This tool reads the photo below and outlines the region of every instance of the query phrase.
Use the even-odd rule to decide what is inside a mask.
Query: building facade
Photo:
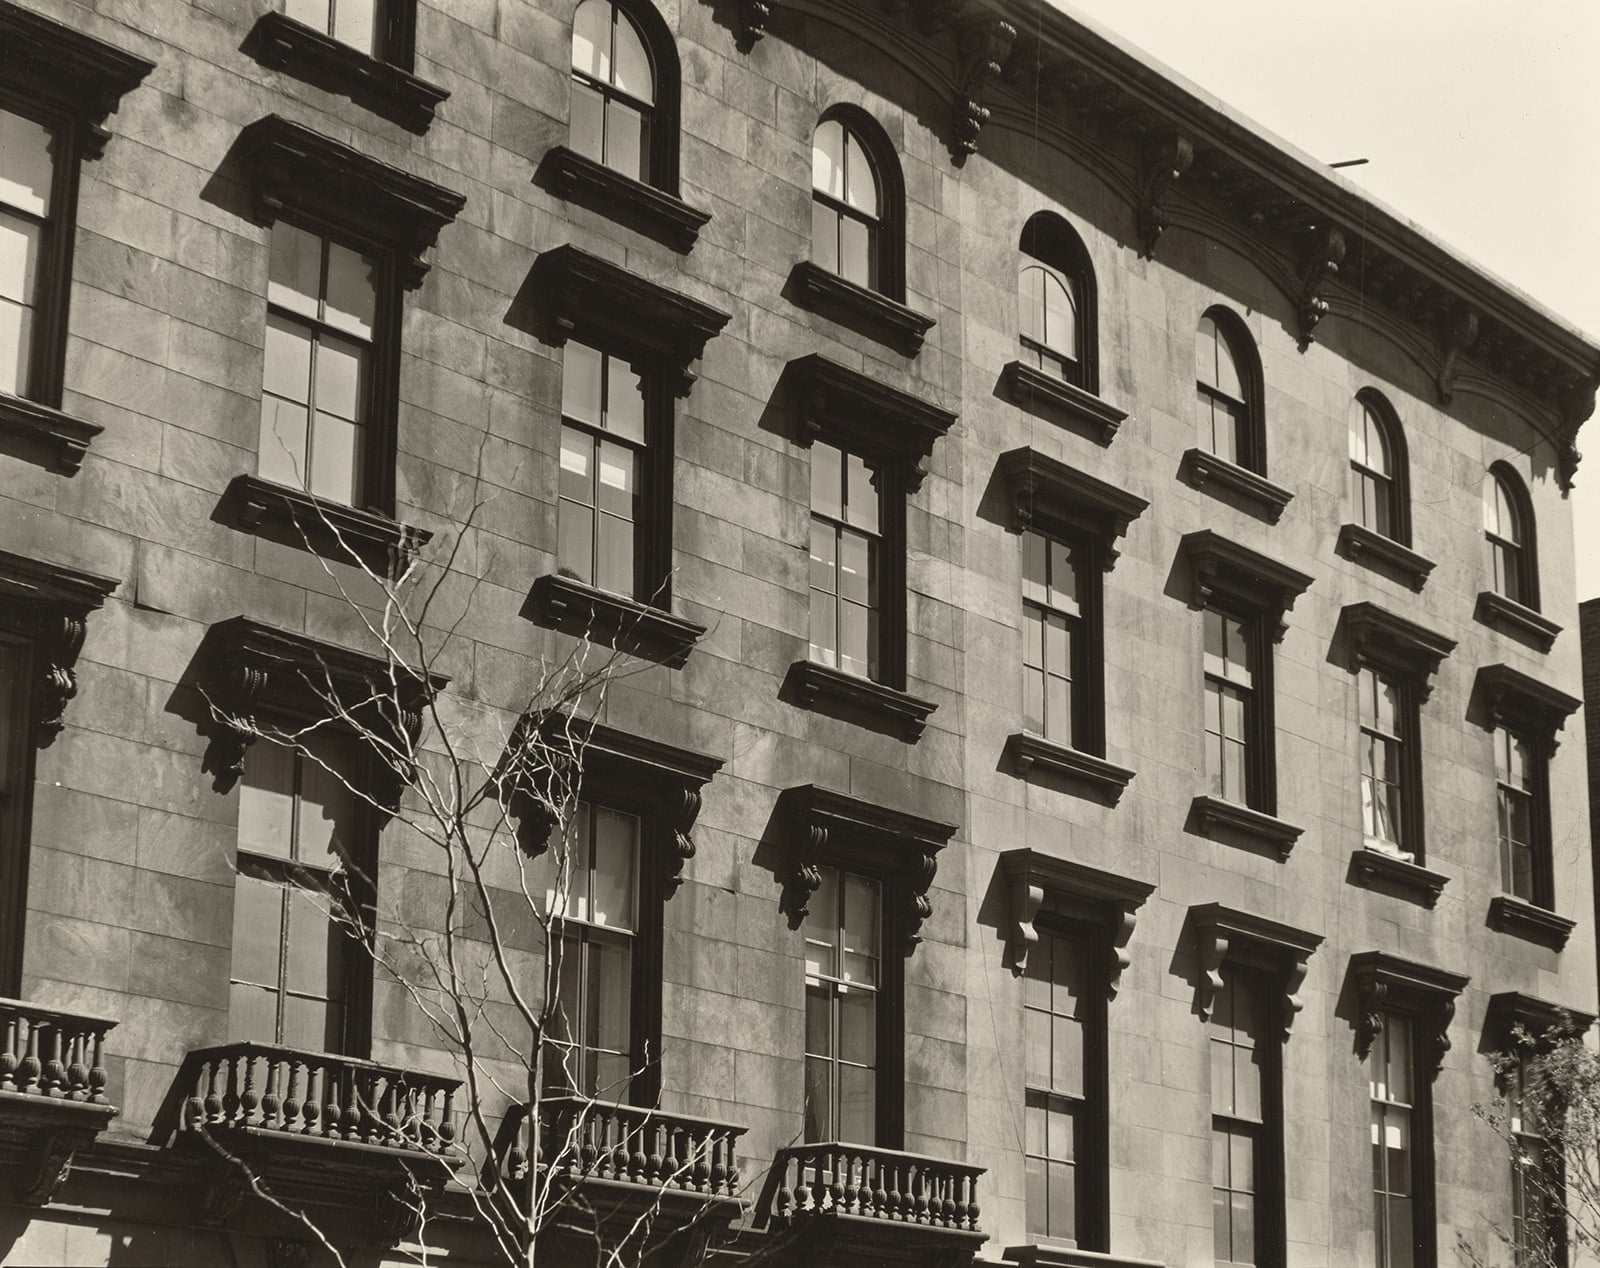
[[[413,998],[338,931],[330,906],[387,928],[432,928],[443,917],[439,858],[372,806],[418,804],[395,762],[373,775],[347,725],[383,704],[357,740],[440,757],[440,717],[515,730],[540,665],[588,642],[627,656],[592,727],[574,834],[585,890],[558,940],[575,967],[563,1056],[578,1093],[616,1089],[718,1159],[692,1185],[652,1160],[602,1178],[612,1199],[657,1203],[661,1262],[1350,1265],[1401,1268],[1548,1244],[1496,1138],[1476,1117],[1509,1031],[1595,1011],[1596,955],[1578,638],[1569,489],[1600,369],[1600,348],[1349,184],[1088,23],[1035,1],[709,0],[143,2],[0,1],[0,996],[0,1260],[21,1263],[293,1263],[324,1254],[188,1138],[206,1122],[281,1196],[329,1221],[356,1262],[384,1263],[430,1244],[456,1263],[494,1260],[458,1174],[420,1225],[403,1179],[463,1106],[457,1058]],[[426,618],[427,672],[394,678],[368,621],[376,579],[413,555],[444,596]],[[423,1133],[369,1136],[365,1114],[404,1101]],[[261,718],[313,729],[298,749],[251,738]]]

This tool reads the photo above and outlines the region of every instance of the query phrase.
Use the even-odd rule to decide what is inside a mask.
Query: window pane
[[[1244,394],[1240,375],[1230,348],[1219,330],[1216,337],[1217,371],[1214,386],[1223,394],[1235,400],[1243,400]]]
[[[335,0],[334,13],[334,28],[331,34],[338,40],[368,54],[373,53],[375,28],[374,0]]]
[[[341,1009],[327,1001],[287,996],[284,1000],[284,1020],[282,1042],[285,1046],[316,1052],[337,1051],[341,1044]]]
[[[839,219],[839,258],[837,270],[840,276],[863,287],[873,286],[871,261],[872,253],[869,226],[849,216]]]
[[[876,993],[842,986],[839,990],[839,1042],[838,1057],[842,1061],[868,1067],[875,1065],[876,1035]]]
[[[0,391],[24,396],[28,390],[29,364],[31,359],[33,311],[7,299],[0,299]]]
[[[1044,289],[1046,337],[1043,341],[1048,347],[1070,358],[1076,358],[1076,305],[1074,297],[1068,291],[1066,282],[1057,274],[1051,273],[1046,276],[1046,284]]]
[[[571,85],[569,128],[569,145],[576,152],[597,162],[602,161],[604,156],[604,123],[605,103],[601,95],[586,83],[574,80]]]
[[[1049,1226],[1048,1193],[1046,1178],[1046,1164],[1041,1157],[1029,1156],[1026,1160],[1026,1199],[1027,1225],[1030,1238],[1047,1238],[1055,1235]],[[1042,1109],[1039,1114],[1042,1119]]]
[[[1050,1047],[1052,1019],[1048,1014],[1031,1007],[1024,1012],[1027,1084],[1048,1089],[1051,1085],[1052,1067]]]
[[[600,351],[570,339],[563,348],[562,369],[562,412],[565,417],[599,427],[602,423],[601,391],[602,357]]]
[[[571,427],[563,427],[561,432],[559,490],[561,498],[592,505],[595,499],[594,480],[594,453],[596,441],[588,434]]]
[[[1254,1244],[1254,1228],[1255,1200],[1250,1194],[1234,1193],[1231,1197],[1232,1231],[1232,1261],[1238,1264],[1254,1264],[1256,1260]]]
[[[1075,1096],[1083,1095],[1083,1035],[1081,1025],[1074,1019],[1057,1016],[1053,1020],[1051,1088],[1056,1091]]]
[[[653,76],[644,44],[629,18],[618,10],[614,23],[614,49],[613,84],[643,102],[652,102],[654,98]]]
[[[810,564],[809,585],[815,589],[831,594],[836,593],[838,588],[837,563],[835,555],[836,531],[831,526],[812,521],[810,535]]]
[[[328,243],[328,289],[324,318],[332,326],[366,339],[372,338],[376,307],[375,264],[371,259],[337,243]]]
[[[287,859],[290,855],[294,812],[294,752],[287,747],[257,740],[246,751],[243,777],[240,783],[238,848],[251,853]]]
[[[605,106],[605,149],[604,162],[606,166],[627,176],[643,181],[647,179],[648,173],[645,166],[644,121],[638,110],[617,99],[610,99]]]
[[[635,590],[634,545],[635,536],[634,526],[631,521],[604,514],[598,517],[594,586],[618,594],[632,596]]]
[[[839,608],[840,625],[839,634],[839,668],[853,674],[870,677],[873,670],[873,654],[871,630],[871,615],[868,609],[858,604],[841,602]]]
[[[810,612],[810,635],[809,660],[834,667],[838,655],[837,600],[832,596],[813,589],[811,593]]]
[[[277,1038],[277,1011],[278,993],[273,989],[234,982],[231,986],[228,1021],[230,1042],[254,1042],[275,1043]]]
[[[1079,612],[1079,580],[1074,552],[1068,545],[1053,540],[1049,543],[1050,561],[1050,605],[1071,613]]]
[[[586,0],[577,9],[574,19],[572,46],[572,64],[574,69],[601,80],[609,80],[609,56],[611,41],[612,5],[605,0]]]
[[[269,313],[266,322],[263,379],[263,390],[294,402],[305,403],[309,401],[310,370],[312,342],[309,328],[282,315]]]
[[[862,957],[875,963],[878,952],[879,889],[877,883],[867,878],[851,873],[844,873],[841,877],[843,885],[843,928],[844,948],[848,955]],[[854,980],[875,983],[875,969],[870,975],[854,977]]]
[[[835,950],[838,927],[840,895],[839,890],[839,872],[827,867],[818,869],[819,883],[810,900],[809,909],[812,918],[806,922],[807,954],[807,972],[832,976],[838,971]]]
[[[28,307],[33,304],[42,231],[40,226],[0,212],[0,297]]]
[[[306,483],[306,453],[308,441],[308,421],[305,406],[264,396],[262,403],[262,428],[258,456],[258,472],[261,477],[289,486],[303,488]]]
[[[812,260],[820,268],[833,273],[839,273],[839,252],[838,241],[840,214],[830,206],[814,200],[812,210]]]
[[[336,965],[337,951],[329,944],[343,936],[331,914],[328,895],[292,886],[287,893],[289,898],[286,977],[286,987],[289,991],[309,996],[326,997],[333,993],[330,988],[335,979],[331,971]]]
[[[639,820],[634,816],[602,807],[594,810],[594,833],[592,904],[589,918],[597,924],[631,929],[635,927],[635,873]]]
[[[843,457],[846,484],[847,516],[849,523],[876,533],[879,529],[879,499],[873,472],[864,460],[852,453],[845,453]]]
[[[584,1037],[587,1046],[627,1054],[631,1048],[631,947],[628,942],[596,941],[590,944],[589,976],[587,1005],[589,1034]]]
[[[1053,1161],[1048,1164],[1049,1235],[1058,1238],[1069,1238],[1075,1234],[1075,1166]]]
[[[1037,533],[1027,532],[1023,534],[1023,559],[1022,570],[1024,599],[1042,603],[1047,602],[1047,555],[1048,545],[1046,539]],[[1043,663],[1037,660],[1029,663]]]
[[[357,802],[354,792],[334,773],[341,756],[331,753],[322,755],[321,760],[299,757],[301,794],[299,808],[296,858],[309,866],[327,868],[335,867],[342,856],[348,857],[353,846]]]
[[[845,532],[840,534],[839,544],[840,552],[838,579],[840,597],[858,604],[870,605],[875,598],[872,571],[873,543],[857,533]]]
[[[875,174],[857,137],[846,129],[844,133],[845,141],[845,199],[850,206],[875,218],[878,212],[878,192]]]
[[[1217,333],[1214,321],[1208,316],[1203,316],[1200,321],[1197,330],[1195,349],[1196,378],[1199,383],[1215,387],[1217,380]]]
[[[840,1065],[838,1072],[840,1090],[838,1136],[840,1140],[869,1145],[875,1141],[875,1071]]]
[[[315,363],[316,404],[318,411],[359,422],[364,416],[366,349],[360,345],[325,334],[317,344]]]
[[[842,466],[843,456],[837,448],[820,442],[812,444],[810,472],[811,482],[811,508],[815,513],[834,519],[842,519]]]
[[[312,446],[310,492],[346,505],[356,505],[359,500],[359,473],[362,456],[362,429],[347,420],[319,412],[316,417]]]
[[[832,1114],[832,1063],[824,1058],[808,1057],[805,1064],[805,1140],[820,1141],[828,1139],[833,1129]]]
[[[591,584],[593,579],[594,512],[589,508],[565,500],[560,503],[558,514],[558,566],[580,580]]]
[[[607,430],[623,438],[642,444],[644,440],[644,391],[642,377],[622,358],[611,356],[606,358],[607,393],[606,398],[605,425]]]
[[[51,154],[52,136],[49,130],[35,122],[0,108],[0,191],[0,202],[42,218],[48,215],[53,169]]]
[[[279,973],[279,960],[283,915],[282,911],[284,890],[281,885],[242,871],[236,878],[235,889],[231,976],[234,981],[276,987]]]
[[[832,1000],[831,989],[825,985],[812,983],[807,985],[806,1006],[806,1053],[827,1056],[834,1051],[832,1039]]]
[[[1044,290],[1047,272],[1041,265],[1028,265],[1022,269],[1019,279],[1019,329],[1021,336],[1037,343],[1045,343],[1044,314],[1045,305]]]
[[[303,22],[324,33],[328,32],[330,23],[330,7],[333,0],[286,0],[285,12],[288,17]]]
[[[598,500],[600,508],[610,514],[633,520],[635,516],[636,482],[635,473],[635,454],[625,447],[609,442],[599,443],[598,462]]]
[[[315,318],[319,315],[322,239],[281,219],[274,223],[271,233],[268,296],[269,302],[305,316]]]
[[[813,188],[837,199],[843,199],[844,193],[843,157],[844,147],[844,129],[837,121],[829,120],[819,124],[814,135],[813,150]]]

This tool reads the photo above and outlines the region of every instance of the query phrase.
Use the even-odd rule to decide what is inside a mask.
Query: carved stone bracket
[[[959,35],[959,59],[953,108],[953,150],[956,163],[962,163],[966,156],[977,152],[979,136],[990,112],[981,102],[985,86],[998,78],[1009,57],[1017,32],[1014,26],[1000,18],[991,16],[964,26]]]
[[[1438,398],[1441,404],[1448,405],[1452,402],[1456,368],[1460,357],[1477,341],[1479,330],[1479,319],[1476,313],[1466,308],[1458,308],[1442,321],[1440,328],[1440,361],[1436,379]]]
[[[794,378],[806,444],[814,437],[839,437],[850,447],[868,455],[880,455],[904,467],[910,491],[915,492],[925,475],[934,444],[955,424],[957,414],[815,352],[790,364],[788,371]]]
[[[1563,493],[1570,492],[1582,456],[1576,444],[1579,429],[1593,414],[1596,407],[1597,385],[1593,379],[1576,385],[1563,394],[1559,403],[1561,423],[1557,460],[1558,479]]]
[[[1562,1005],[1516,991],[1498,992],[1490,998],[1483,1026],[1487,1041],[1500,1052],[1507,1053],[1518,1047],[1536,1052],[1545,1051],[1565,1038],[1582,1038],[1594,1024],[1596,1017],[1593,1013],[1566,1005]]]
[[[1455,1010],[1457,998],[1471,978],[1418,962],[1410,961],[1374,950],[1351,957],[1349,974],[1357,1007],[1355,1023],[1358,1055],[1365,1059],[1378,1035],[1383,1031],[1385,1014],[1392,1009],[1410,1014],[1417,1023],[1429,1058],[1429,1074],[1437,1074],[1451,1045],[1448,1032]]]
[[[1172,131],[1148,139],[1140,151],[1138,178],[1137,225],[1145,257],[1153,258],[1156,242],[1169,224],[1163,199],[1172,186],[1191,168],[1194,158],[1193,142],[1188,138]]]
[[[35,740],[41,746],[49,744],[62,729],[65,708],[78,691],[74,666],[86,637],[88,613],[99,608],[118,585],[116,581],[0,550],[0,628],[32,641],[34,677],[32,687]]]
[[[1222,965],[1231,962],[1267,969],[1281,985],[1281,1037],[1287,1040],[1295,1017],[1304,1007],[1298,993],[1307,975],[1309,959],[1323,940],[1321,936],[1216,903],[1190,908],[1190,922],[1195,931],[1201,971],[1196,993],[1196,1010],[1203,1021],[1210,1019],[1217,993],[1223,988]]]
[[[413,1176],[407,1172],[375,1193],[372,1220],[373,1240],[380,1245],[392,1246],[402,1241],[413,1239],[421,1229],[425,1206],[425,1195]]]
[[[1108,954],[1108,969],[1104,985],[1108,998],[1116,996],[1121,974],[1130,961],[1126,948],[1134,932],[1139,908],[1154,890],[1152,885],[1029,849],[1014,849],[1001,854],[1001,866],[1010,903],[1010,918],[1006,926],[1008,960],[1015,976],[1024,973],[1030,949],[1039,941],[1036,920],[1042,911],[1088,922],[1102,929]]]
[[[1482,666],[1476,675],[1474,691],[1480,705],[1483,719],[1489,728],[1503,726],[1517,732],[1546,758],[1552,757],[1558,749],[1557,734],[1582,701],[1505,664]]]
[[[1401,617],[1368,600],[1345,606],[1340,617],[1354,662],[1352,671],[1364,663],[1400,671],[1411,678],[1419,705],[1426,702],[1432,691],[1433,678],[1443,661],[1456,647],[1456,641]]]
[[[1279,613],[1274,632],[1280,642],[1288,627],[1281,618],[1313,581],[1312,577],[1207,529],[1188,533],[1180,541],[1180,552],[1192,572],[1192,607],[1206,607],[1218,596],[1250,611]]]
[[[52,1202],[69,1175],[75,1154],[90,1147],[95,1139],[95,1131],[78,1128],[58,1127],[41,1129],[29,1139],[25,1155],[21,1160],[17,1186],[18,1197],[27,1205],[42,1206]]]
[[[1329,306],[1323,295],[1327,282],[1337,275],[1347,249],[1345,237],[1340,229],[1331,225],[1321,225],[1314,230],[1312,240],[1301,260],[1299,271],[1300,290],[1299,301],[1299,348],[1303,352],[1312,341],[1314,328],[1328,312]]]
[[[778,0],[739,0],[738,10],[739,34],[739,46],[746,52],[764,36],[773,9],[777,6]]]
[[[920,928],[933,911],[929,894],[936,873],[938,853],[957,830],[957,825],[886,808],[812,784],[785,789],[780,795],[777,815],[787,837],[788,861],[782,876],[781,906],[794,930],[810,915],[808,902],[820,883],[819,865],[836,860],[847,869],[886,880],[889,898],[896,904],[893,925],[899,937],[901,951],[909,956],[921,939]]]
[[[1042,531],[1090,537],[1097,543],[1101,566],[1109,572],[1119,556],[1116,544],[1148,506],[1148,501],[1028,447],[1002,453],[997,463],[1010,495],[1013,525],[1018,532],[1038,526]]]

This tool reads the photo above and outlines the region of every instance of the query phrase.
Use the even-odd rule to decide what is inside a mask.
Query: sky
[[[1065,7],[1124,38],[1278,136],[1328,163],[1365,157],[1370,162],[1343,173],[1376,197],[1600,343],[1600,269],[1593,226],[1600,212],[1600,96],[1592,88],[1600,51],[1600,4],[1586,0],[1341,0],[1336,6],[1257,0],[1065,0]],[[1579,471],[1571,501],[1577,523],[1578,598],[1600,597],[1600,415],[1598,411],[1581,432],[1579,447],[1590,455]]]

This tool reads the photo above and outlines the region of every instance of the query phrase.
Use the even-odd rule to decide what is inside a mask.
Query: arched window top
[[[1020,245],[1023,259],[1019,275],[1019,330],[1026,361],[1089,392],[1097,391],[1094,273],[1081,239],[1061,217],[1049,212],[1034,213],[1023,229]]]
[[[1226,308],[1214,307],[1206,311],[1198,324],[1195,348],[1195,369],[1203,438],[1210,453],[1259,474],[1265,474],[1265,437],[1261,406],[1261,371],[1254,344],[1242,321]]]
[[[572,87],[569,142],[571,149],[633,179],[677,193],[677,57],[672,33],[652,6],[642,0],[583,0],[574,14],[571,49]]]
[[[900,226],[903,191],[893,149],[876,121],[857,106],[834,106],[822,116],[814,133],[812,152],[813,194],[813,263],[845,280],[900,301],[904,295],[904,258]]]
[[[1490,548],[1493,591],[1528,608],[1538,608],[1538,594],[1535,552],[1535,529],[1530,498],[1522,481],[1507,464],[1498,461],[1490,469],[1483,491],[1484,532]]]
[[[1348,443],[1351,474],[1351,493],[1356,522],[1366,529],[1404,545],[1410,545],[1409,493],[1405,443],[1397,416],[1385,398],[1374,389],[1363,389],[1353,398],[1348,413]]]

